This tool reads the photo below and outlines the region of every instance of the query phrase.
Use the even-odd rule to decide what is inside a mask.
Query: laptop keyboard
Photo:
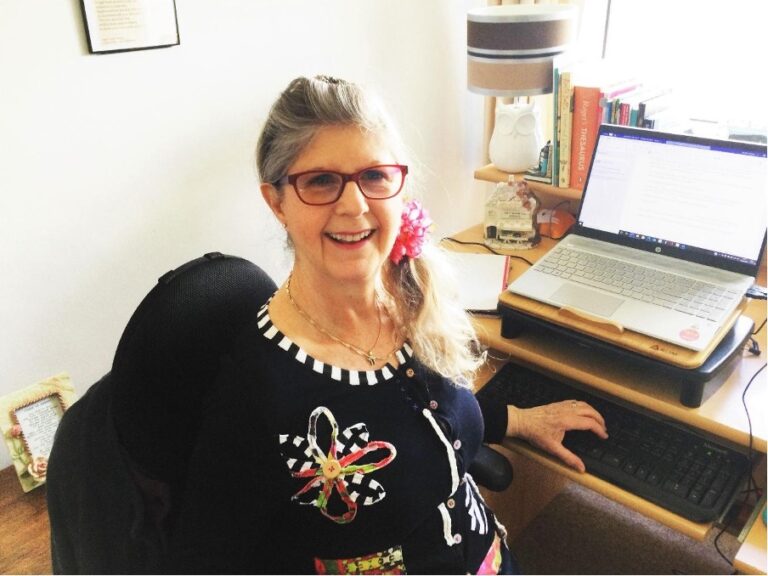
[[[581,284],[598,288],[633,299],[714,321],[719,321],[740,297],[739,293],[708,283],[615,259],[558,245],[537,266],[538,271]]]
[[[590,431],[568,431],[562,443],[583,460],[588,472],[693,521],[707,522],[719,519],[733,499],[749,466],[749,461],[744,455],[703,437],[691,429],[680,427],[607,400],[513,364],[507,364],[477,393],[478,397],[526,408],[569,399],[586,401],[602,414],[610,437],[604,441]]]

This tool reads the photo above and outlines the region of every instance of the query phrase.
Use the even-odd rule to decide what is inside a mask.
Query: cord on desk
[[[741,397],[747,419],[749,435],[748,452],[748,459],[752,467],[750,470],[748,487],[741,493],[747,497],[741,507],[745,505],[750,494],[755,494],[755,503],[762,497],[762,493],[754,477],[754,462],[753,435],[751,418],[746,401],[746,395],[752,384],[760,373],[765,369],[768,364],[763,364],[753,375],[745,386]],[[713,542],[715,548],[718,553],[729,565],[733,566],[732,561],[727,558],[719,548],[719,540],[731,525],[733,518],[738,515],[734,515],[723,527],[715,538]]]
[[[484,248],[488,251],[494,254],[501,255],[505,255],[509,257],[509,258],[518,259],[523,261],[530,266],[534,265],[532,262],[523,257],[515,255],[502,253],[495,250],[485,244],[480,242],[468,241],[463,241],[456,239],[452,237],[443,237],[440,241],[448,241],[456,243],[461,245],[476,246]]]
[[[752,376],[744,388],[742,395],[742,403],[747,417],[749,434],[748,457],[751,463],[753,457],[753,435],[751,418],[749,412],[746,401],[746,395],[749,389],[756,378],[768,365],[768,364],[763,364]],[[753,477],[752,482],[756,485]]]
[[[750,344],[747,350],[752,354],[757,356],[761,354],[761,350],[757,341],[754,337],[757,333],[759,333],[766,324],[766,319],[764,319],[762,323],[754,330],[752,332],[750,336]]]
[[[754,331],[753,329],[752,335],[755,335],[761,331],[764,326],[765,328],[767,318],[763,320],[763,321]]]
[[[733,561],[728,558],[721,550],[719,546],[719,540],[726,531],[730,525],[732,520],[724,526],[714,539],[713,543],[716,551],[727,564],[732,567],[734,566]],[[730,574],[738,574],[737,570],[734,569]]]
[[[752,376],[744,388],[742,395],[742,402],[747,418],[749,434],[748,455],[748,459],[752,465],[754,464],[753,460],[754,456],[752,423],[748,408],[746,401],[746,395],[752,384],[760,373],[765,369],[768,364],[763,364]],[[745,494],[754,493],[758,500],[762,496],[762,492],[759,487],[753,475],[753,469],[751,469],[749,478],[750,482]]]

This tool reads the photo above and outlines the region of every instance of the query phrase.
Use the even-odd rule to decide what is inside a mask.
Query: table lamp
[[[468,87],[470,91],[488,96],[507,97],[532,96],[551,93],[553,86],[553,58],[565,50],[570,42],[578,8],[569,4],[510,4],[483,7],[470,10],[467,16],[467,43]],[[489,157],[496,167],[507,172],[521,172],[538,165],[542,141],[538,111],[534,101],[496,105],[494,130],[489,143]]]

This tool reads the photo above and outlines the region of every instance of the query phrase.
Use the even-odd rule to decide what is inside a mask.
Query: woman
[[[575,411],[570,402],[531,410],[487,406],[485,420],[471,390],[472,375],[482,360],[469,319],[454,300],[440,292],[445,285],[436,251],[423,240],[428,220],[417,205],[404,200],[408,172],[402,147],[382,110],[357,85],[327,77],[294,79],[273,106],[256,148],[262,196],[286,231],[295,258],[289,279],[264,306],[232,356],[231,367],[220,380],[203,413],[208,414],[192,466],[189,496],[179,524],[177,547],[184,569],[204,572],[373,573],[497,573],[517,570],[506,546],[504,529],[485,505],[467,469],[483,438],[498,442],[504,434],[525,437],[582,471],[583,463],[560,444],[567,428],[589,429],[605,437],[603,418],[585,404]]]

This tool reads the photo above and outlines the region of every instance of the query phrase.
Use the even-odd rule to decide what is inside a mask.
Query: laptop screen
[[[657,132],[644,129],[602,124],[583,194],[577,230],[582,235],[611,240],[631,246],[750,275],[756,274],[766,236],[766,199],[768,195],[768,164],[765,145]]]

